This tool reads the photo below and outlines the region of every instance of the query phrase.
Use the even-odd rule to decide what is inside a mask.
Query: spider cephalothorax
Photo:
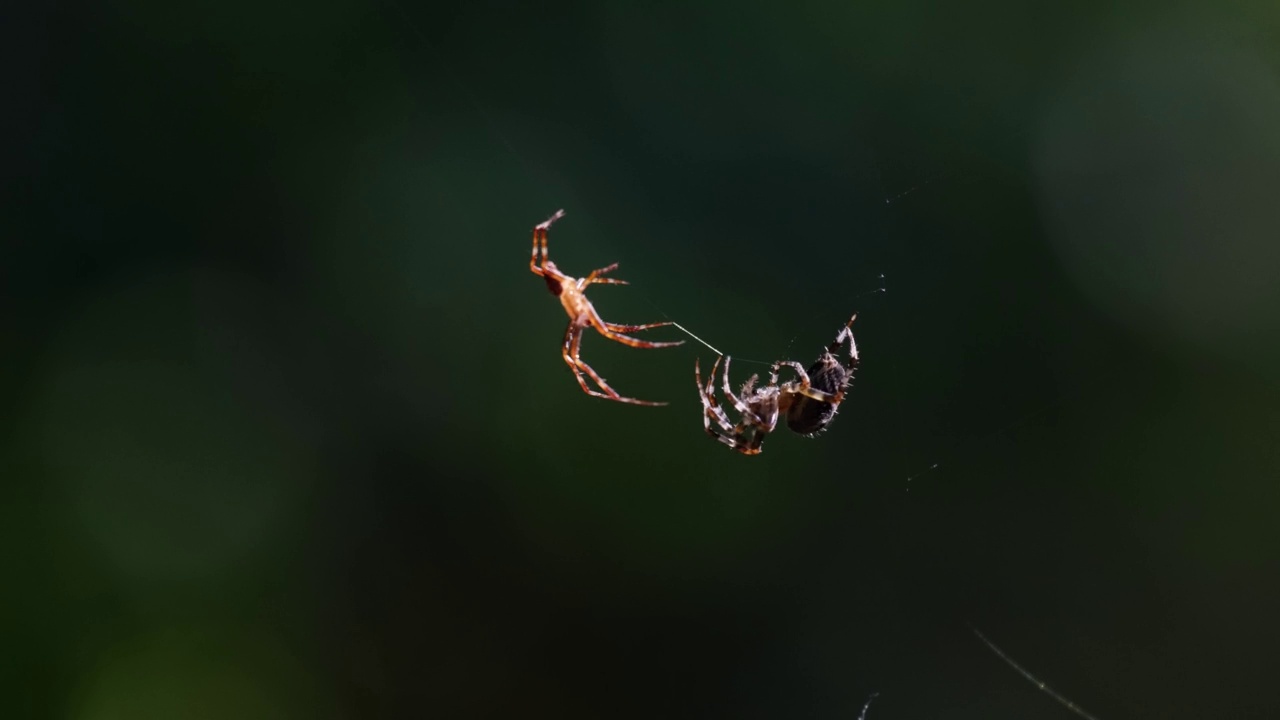
[[[729,379],[730,358],[726,356],[721,390],[740,415],[739,423],[733,424],[714,396],[714,385],[719,359],[714,364],[706,385],[702,382],[699,363],[695,359],[695,377],[704,409],[704,427],[708,435],[744,454],[758,454],[765,437],[775,429],[780,414],[785,416],[787,427],[798,434],[812,436],[822,431],[833,420],[844,397],[858,359],[858,352],[851,330],[854,314],[807,372],[797,361],[779,361],[772,364],[769,385],[757,388],[758,375],[752,375],[743,385],[738,396],[732,392]],[[779,385],[779,371],[784,366],[794,369],[797,379]],[[837,354],[847,339],[849,355],[842,361]]]
[[[585,278],[574,278],[563,273],[548,259],[547,240],[549,226],[565,214],[561,209],[546,221],[535,226],[533,233],[533,245],[530,266],[531,271],[543,277],[550,292],[558,297],[570,320],[562,344],[562,357],[573,372],[584,392],[593,396],[636,405],[664,405],[668,403],[645,401],[622,396],[614,390],[588,365],[579,358],[582,335],[586,328],[593,327],[604,337],[632,347],[643,348],[671,347],[681,345],[684,341],[666,342],[646,341],[624,334],[630,332],[671,325],[672,321],[635,325],[614,324],[603,321],[592,304],[585,296],[586,288],[593,284],[607,284],[626,285],[627,281],[602,277],[618,267],[617,263],[593,271]],[[598,387],[599,391],[590,389],[583,375],[584,371]]]

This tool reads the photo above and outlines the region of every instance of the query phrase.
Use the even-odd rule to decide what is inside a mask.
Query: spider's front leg
[[[613,332],[622,333],[634,332],[659,327],[669,326],[675,323],[668,321],[644,324],[632,325],[605,323],[606,327]]]
[[[535,226],[533,234],[532,254],[530,264],[531,271],[539,275],[546,275],[548,259],[547,238],[549,227],[557,220],[564,216],[564,210],[560,209],[551,218]],[[539,256],[541,252],[541,267],[539,267]],[[556,274],[553,267],[552,272]]]
[[[708,435],[718,439],[723,438],[711,427],[711,421],[715,420],[724,432],[733,433],[734,425],[729,419],[724,410],[715,400],[713,387],[720,360],[718,357],[711,370],[710,376],[704,387],[700,374],[700,359],[695,357],[695,379],[700,397],[704,410],[704,428]]]
[[[740,453],[751,455],[759,453],[764,434],[757,428],[748,424],[744,415],[744,421],[735,426],[730,421],[723,408],[714,399],[714,389],[715,375],[719,362],[718,357],[712,369],[710,376],[704,387],[700,374],[700,361],[695,357],[695,380],[704,409],[704,429],[708,436]],[[757,430],[750,439],[744,439],[747,432],[752,429]],[[713,418],[719,426],[719,430],[711,425]]]
[[[657,348],[672,347],[683,345],[685,341],[647,341],[624,334],[634,330],[640,330],[674,324],[669,322],[654,323],[639,325],[624,325],[609,323],[603,320],[592,306],[589,310],[588,318],[591,325],[602,335],[609,339],[631,347],[642,348]]]
[[[848,358],[845,368],[852,369],[859,359],[857,347],[851,329],[852,323],[856,320],[857,314],[855,313],[837,335],[836,339],[828,346],[827,351],[831,355],[835,356],[843,341],[847,339],[849,344],[849,351]]]

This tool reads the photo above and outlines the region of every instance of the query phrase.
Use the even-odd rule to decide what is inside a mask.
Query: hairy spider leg
[[[715,399],[713,387],[716,374],[720,359],[718,357],[713,365],[710,376],[704,387],[700,376],[700,359],[695,357],[695,378],[698,388],[699,394],[704,406],[704,426],[711,437],[718,437],[711,429],[709,422],[713,419],[727,432],[731,432],[734,426],[723,409]]]
[[[750,424],[746,422],[742,422],[732,429],[732,439],[722,436],[718,438],[722,443],[745,455],[756,455],[762,452],[761,446],[768,433],[765,429]]]
[[[719,410],[713,397],[710,396],[710,391],[711,385],[714,381],[714,376],[718,365],[719,359],[717,359],[711,370],[712,374],[705,387],[701,378],[700,371],[700,358],[695,357],[695,381],[699,395],[704,407],[704,425],[712,416],[712,409]]]
[[[771,383],[778,384],[778,373],[782,366],[790,367],[797,373],[799,385],[797,386],[793,383],[788,383],[788,391],[822,402],[839,403],[843,397],[843,393],[832,394],[813,388],[806,370],[796,361],[776,361],[771,368]],[[783,401],[788,407],[790,403],[789,398]]]
[[[837,335],[836,339],[828,346],[827,352],[835,357],[842,342],[847,338],[849,345],[849,354],[845,367],[851,374],[859,360],[858,350],[851,329],[852,324],[858,315],[854,313],[846,324]],[[836,394],[833,402],[839,404],[845,396],[846,389],[842,387]]]
[[[780,360],[772,364],[770,378],[772,384],[777,385],[779,382],[779,373],[782,367],[785,366],[792,368],[796,373],[803,388],[809,388],[811,382],[807,372],[802,365],[795,361],[784,361]]]
[[[740,441],[749,429],[752,433],[745,449],[735,445],[736,450],[749,455],[761,453],[760,447],[767,435],[773,432],[776,427],[779,416],[781,396],[770,404],[768,417],[762,417],[752,408],[730,392],[729,374],[731,358],[726,355],[723,379],[723,389],[734,403],[735,407],[742,415],[742,420],[734,430],[735,440]],[[753,373],[742,388],[744,393],[749,392],[759,377]],[[750,422],[747,418],[754,418],[755,422]]]
[[[827,347],[827,352],[833,355],[839,350],[842,342],[847,339],[849,343],[849,356],[845,367],[851,371],[858,361],[859,357],[857,347],[851,329],[852,323],[856,320],[857,314],[855,313],[837,335],[836,339]]]
[[[562,354],[565,361],[570,367],[585,393],[593,396],[625,403],[648,406],[664,406],[669,403],[648,401],[621,396],[614,390],[584,361],[580,360],[580,348],[582,336],[585,325],[577,322],[571,322],[567,329]],[[584,370],[604,393],[590,389],[582,374]]]
[[[815,400],[837,404],[841,403],[845,395],[845,391],[842,387],[837,393],[833,394],[812,388],[810,379],[803,366],[794,361],[776,361],[771,369],[771,383],[778,384],[778,372],[782,366],[788,366],[794,369],[799,377],[800,386],[793,391]],[[857,317],[856,312],[837,335],[836,339],[825,349],[827,353],[836,357],[844,340],[849,340],[849,356],[845,365],[846,369],[852,371],[859,359],[855,340],[851,331],[851,325]]]
[[[715,377],[719,362],[719,357],[713,365],[709,379],[704,387],[700,375],[700,359],[695,358],[695,379],[704,409],[704,429],[709,436],[730,447],[736,448],[736,444],[733,439],[722,433],[731,433],[735,432],[735,427],[714,398],[713,389]],[[710,425],[713,418],[724,432],[718,432]]]
[[[749,418],[756,420],[754,425],[766,425],[766,421],[757,414],[736,395],[732,392],[729,379],[731,357],[725,355],[725,365],[722,377],[723,381],[722,385],[722,389],[725,395],[733,404],[735,408],[743,418],[744,423]],[[746,388],[755,383],[755,376],[754,375],[743,388]],[[776,416],[774,419],[776,423]]]
[[[735,426],[729,419],[714,397],[714,389],[715,373],[719,363],[719,357],[713,366],[710,376],[704,388],[700,375],[700,361],[695,357],[695,378],[704,407],[704,429],[708,435],[725,445],[743,454],[752,455],[760,453],[760,446],[776,422],[776,413],[772,418],[774,422],[764,427],[747,422],[747,417],[758,417],[752,412],[745,410],[742,421]],[[710,425],[710,419],[715,419],[722,431],[718,431]],[[740,410],[745,409],[738,404]],[[751,437],[746,438],[750,431]]]

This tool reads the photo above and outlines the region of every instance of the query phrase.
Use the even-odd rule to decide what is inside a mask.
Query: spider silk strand
[[[645,294],[641,292],[642,297],[661,314],[676,327],[714,352],[721,357],[726,355],[673,319]],[[879,277],[881,283],[881,287],[854,296],[854,300],[868,295],[887,292],[885,285],[885,276],[882,272]],[[744,362],[770,366],[774,363],[745,358],[739,358],[740,362]],[[788,352],[798,336],[792,338],[788,344],[784,356]]]
[[[1080,717],[1090,720],[1099,720],[1094,716],[1090,714],[1074,703],[1061,695],[1020,665],[1006,654],[974,626],[969,625],[969,629],[1002,660],[1026,679],[1038,688]]]
[[[687,334],[691,337],[710,349],[718,355],[723,356],[723,353],[690,331],[679,323],[671,320],[672,325],[676,327]]]
[[[872,703],[879,694],[879,692],[873,692],[867,700],[863,707],[858,717],[858,720],[866,720],[867,712]]]
[[[725,354],[677,322],[650,298],[647,293],[640,291],[641,297],[666,319],[679,329],[694,339],[714,352],[719,356],[724,357]],[[739,362],[744,362],[765,365],[772,365],[772,363],[763,361],[745,358],[739,358]]]

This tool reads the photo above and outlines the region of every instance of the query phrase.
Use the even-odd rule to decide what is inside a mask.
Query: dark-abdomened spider
[[[590,301],[585,296],[586,288],[593,284],[629,284],[624,280],[601,277],[618,268],[618,263],[594,270],[585,278],[574,278],[559,271],[555,264],[548,259],[547,240],[549,226],[564,215],[564,210],[559,210],[550,218],[534,227],[532,254],[530,264],[531,271],[543,277],[550,292],[558,297],[570,319],[562,344],[562,357],[573,372],[584,392],[592,396],[637,405],[662,406],[668,403],[639,400],[622,396],[614,390],[588,365],[579,358],[582,335],[586,327],[593,327],[604,337],[632,347],[643,348],[658,348],[682,345],[684,341],[664,342],[646,341],[623,334],[674,324],[670,321],[635,325],[612,324],[602,320]],[[583,376],[584,371],[594,381],[600,391],[591,389]],[[541,254],[541,266],[537,263]]]
[[[695,358],[695,378],[704,409],[704,427],[708,435],[739,452],[749,455],[759,454],[765,437],[775,429],[779,414],[785,414],[787,427],[798,434],[812,437],[827,427],[838,412],[858,361],[858,352],[851,330],[856,313],[838,333],[836,338],[807,371],[796,361],[779,361],[772,364],[769,384],[759,388],[755,387],[759,375],[753,374],[743,385],[738,396],[732,392],[729,379],[730,358],[726,355],[722,383],[723,394],[733,405],[741,418],[735,426],[715,398],[713,386],[720,359],[716,359],[705,387],[701,379],[699,362]],[[779,371],[784,366],[794,369],[798,379],[779,385]],[[847,358],[842,362],[837,354],[846,339],[849,346]]]

